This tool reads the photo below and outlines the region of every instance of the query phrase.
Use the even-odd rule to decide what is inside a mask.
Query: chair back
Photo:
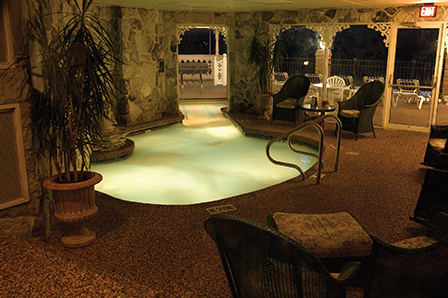
[[[287,72],[275,72],[274,75],[274,81],[277,82],[285,82],[288,78],[289,76]]]
[[[311,84],[317,84],[322,83],[323,79],[323,78],[322,74],[316,74],[310,73],[306,73],[305,76],[309,78]]]
[[[328,78],[327,77],[327,82],[328,86],[332,87],[333,86],[345,86],[345,80],[337,76],[332,76]]]
[[[231,215],[212,215],[205,221],[205,230],[217,245],[232,293],[234,298],[273,297],[326,297],[330,294],[334,297],[340,286],[335,284],[331,289],[328,281],[332,278],[321,262],[305,248],[285,235],[272,228],[247,219]]]
[[[448,213],[448,198],[446,194],[448,193],[448,184],[446,183],[448,180],[448,171],[443,170],[431,169],[427,169],[417,204],[414,211],[414,217],[422,219],[425,221],[432,221],[435,215],[441,212]],[[446,228],[448,229],[448,225]]]
[[[273,106],[280,102],[286,99],[290,98],[294,98],[299,99],[303,101],[308,92],[309,86],[310,86],[310,82],[308,78],[302,75],[297,75],[289,78],[283,85],[280,91],[272,96],[273,98]]]
[[[338,75],[338,77],[342,78],[344,80],[345,84],[345,86],[349,86],[351,90],[352,89],[354,88],[353,83],[353,78],[352,76],[342,75]]]
[[[383,83],[384,85],[384,77],[370,76],[364,76],[363,79],[363,83],[365,84],[369,82],[377,80]]]
[[[419,87],[418,89],[419,84],[419,80],[415,79],[397,79],[397,83],[399,91],[399,92],[406,93],[410,93],[419,94]]]
[[[358,109],[362,109],[367,106],[378,104],[384,92],[385,85],[378,80],[374,80],[367,83],[362,86],[349,101],[353,101],[353,108]]]

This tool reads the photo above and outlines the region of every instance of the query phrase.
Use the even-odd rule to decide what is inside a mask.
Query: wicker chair
[[[338,101],[338,117],[342,124],[342,129],[356,133],[356,141],[358,137],[358,133],[373,132],[375,138],[375,133],[373,125],[373,116],[384,92],[384,84],[379,81],[372,81],[366,84],[365,84],[357,91],[353,97],[346,101]]]
[[[212,215],[205,221],[205,228],[209,235],[217,245],[226,275],[234,298],[275,297],[345,297],[346,285],[356,274],[360,266],[359,262],[348,263],[337,276],[330,274],[318,258],[298,243],[274,229],[250,220],[230,215]]]
[[[448,171],[448,141],[448,125],[432,125],[424,158],[422,164],[433,167],[444,168]]]
[[[427,169],[419,197],[413,215],[411,219],[424,225],[429,226],[433,221],[435,216],[441,212],[448,213],[448,199],[447,195],[448,191],[448,170],[431,169]],[[446,228],[448,231],[448,222]]]
[[[306,95],[307,95],[310,84],[310,80],[306,76],[300,75],[295,75],[297,76],[290,77],[284,84],[282,88],[278,93],[273,95],[273,102],[271,124],[272,124],[274,120],[280,120],[293,122],[295,126],[297,122],[304,120],[304,113],[300,108],[303,104]]]
[[[365,289],[364,296],[372,298],[406,298],[410,297],[415,298],[435,298],[446,297],[448,290],[448,237],[443,238],[438,241],[434,239],[424,236],[417,237],[396,243],[390,244],[372,235],[371,236],[374,241],[373,260],[373,267],[371,271],[371,281],[369,289]]]

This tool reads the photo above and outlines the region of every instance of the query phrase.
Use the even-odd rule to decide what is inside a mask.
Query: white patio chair
[[[344,79],[338,76],[332,76],[328,78],[327,79],[327,88],[334,88],[330,93],[329,91],[328,95],[330,103],[334,103],[336,99],[337,102],[338,101],[343,100],[343,93],[344,89],[348,90],[350,88],[346,86]]]
[[[363,79],[363,83],[365,84],[369,82],[377,80],[383,83],[384,85],[384,77],[370,76],[364,76]]]
[[[310,82],[310,85],[308,93],[306,96],[304,103],[309,103],[311,102],[311,98],[314,96],[317,98],[319,95],[319,88],[314,85],[315,84],[322,84],[323,78],[324,77],[320,74],[306,73],[305,76],[309,78]]]
[[[424,96],[420,95],[419,84],[419,80],[415,79],[397,79],[398,91],[394,92],[394,96],[393,105],[395,108],[398,104],[398,99],[404,99],[408,101],[408,103],[412,101],[416,101],[418,109],[421,109],[423,103],[426,99]]]

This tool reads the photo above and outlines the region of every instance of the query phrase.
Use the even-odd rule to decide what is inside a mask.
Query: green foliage
[[[88,12],[93,0],[79,0],[80,4],[74,0],[74,12],[61,19],[61,23],[55,28],[61,28],[51,33],[51,40],[47,40],[46,16],[40,11],[36,11],[36,15],[30,22],[30,41],[38,44],[41,51],[40,70],[33,71],[32,75],[42,82],[42,88],[34,89],[29,98],[31,106],[31,118],[34,144],[37,150],[45,156],[49,156],[51,161],[59,176],[60,182],[75,182],[81,180],[87,167],[92,146],[96,141],[101,139],[101,128],[115,97],[115,84],[111,70],[114,64],[120,62],[116,59],[114,46],[108,33],[97,18]]]
[[[251,35],[247,43],[246,47],[248,55],[248,60],[249,64],[255,67],[256,74],[259,93],[267,94],[271,92],[272,75],[282,56],[282,49],[281,38],[284,32],[282,29],[277,38],[271,38],[269,35],[269,30],[264,30],[261,23],[257,22]]]

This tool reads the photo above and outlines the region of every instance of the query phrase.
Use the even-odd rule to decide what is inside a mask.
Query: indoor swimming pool
[[[272,164],[266,157],[265,148],[268,140],[244,136],[232,122],[224,117],[220,110],[225,104],[186,104],[179,107],[186,117],[182,124],[175,124],[165,128],[129,137],[135,142],[135,148],[131,157],[121,161],[105,164],[93,165],[90,169],[103,175],[103,181],[96,185],[96,190],[126,201],[167,205],[186,205],[213,201],[261,189],[298,176],[297,170]],[[317,158],[292,152],[285,143],[276,143],[271,149],[272,155],[275,159],[299,164],[305,172],[316,163]],[[310,148],[301,145],[303,151],[313,152]]]

